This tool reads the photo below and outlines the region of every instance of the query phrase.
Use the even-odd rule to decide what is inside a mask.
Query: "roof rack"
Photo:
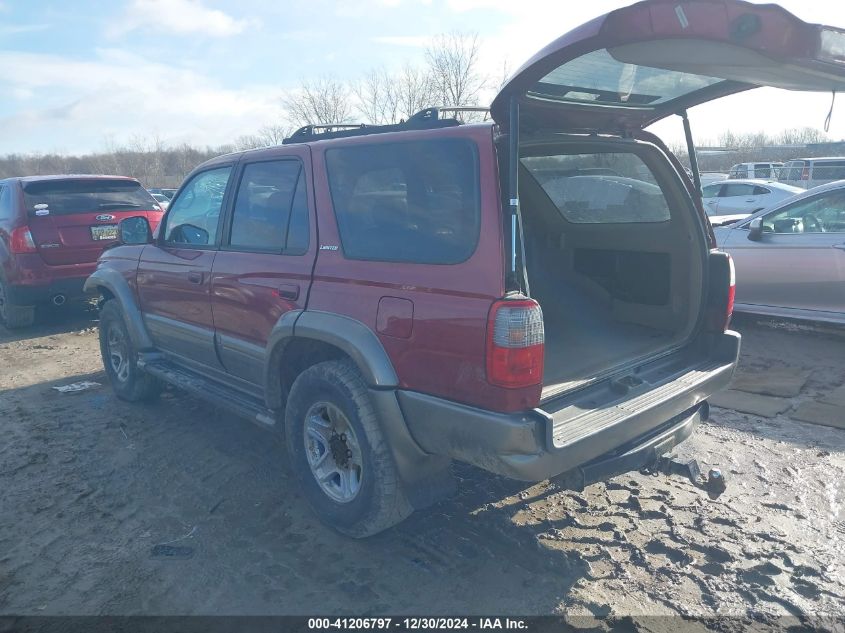
[[[432,129],[456,126],[462,123],[457,117],[441,118],[441,112],[484,112],[486,120],[490,108],[477,106],[439,106],[427,108],[416,113],[407,119],[396,124],[377,125],[365,124],[343,124],[309,125],[301,127],[290,136],[282,141],[283,144],[291,144],[322,140],[410,130]]]

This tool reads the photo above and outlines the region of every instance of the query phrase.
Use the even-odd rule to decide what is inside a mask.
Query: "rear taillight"
[[[12,230],[10,234],[10,249],[11,253],[16,254],[33,253],[37,251],[30,229],[26,226],[21,226]]]
[[[808,166],[805,166],[802,171],[801,178],[801,180],[809,180],[810,170]]]
[[[492,305],[488,321],[487,342],[487,381],[493,385],[510,388],[518,388],[542,384],[544,355],[544,329],[542,311],[538,303],[533,300],[501,300]]]
[[[733,261],[729,254],[718,251],[711,251],[709,258],[709,288],[707,313],[707,330],[713,332],[724,332],[729,326],[734,306],[736,281],[735,270]]]

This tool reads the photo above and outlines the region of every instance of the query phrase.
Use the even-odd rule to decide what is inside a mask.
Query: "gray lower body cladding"
[[[669,450],[674,444],[662,434],[678,426],[673,436],[678,442],[687,437],[703,412],[702,406],[709,396],[727,386],[733,374],[739,354],[740,336],[729,331],[708,347],[708,353],[696,356],[689,352],[654,363],[640,372],[640,384],[622,393],[611,383],[584,389],[567,397],[545,403],[541,409],[513,414],[495,413],[415,392],[399,391],[398,397],[410,435],[428,453],[450,457],[514,479],[529,481],[540,481],[619,453],[638,449],[646,457],[659,448]]]

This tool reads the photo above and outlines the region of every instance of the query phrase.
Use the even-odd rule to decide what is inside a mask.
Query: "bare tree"
[[[399,113],[402,118],[407,118],[427,107],[438,105],[437,100],[435,81],[431,73],[426,69],[407,63],[398,71],[395,77]]]
[[[426,49],[425,56],[434,84],[435,91],[441,105],[456,106],[475,105],[480,93],[485,86],[486,82],[478,67],[480,52],[480,39],[478,33],[451,32],[436,37]]]
[[[352,112],[352,107],[349,88],[341,82],[330,77],[323,77],[312,81],[308,80],[303,81],[299,89],[285,97],[282,101],[288,116],[292,122],[299,125],[322,124],[336,124],[345,122],[349,120]]]
[[[365,121],[375,124],[390,124],[398,122],[400,115],[400,105],[399,92],[400,88],[397,84],[397,77],[392,75],[385,67],[379,67],[371,70],[360,80],[352,84],[352,91],[357,98],[356,108]]]

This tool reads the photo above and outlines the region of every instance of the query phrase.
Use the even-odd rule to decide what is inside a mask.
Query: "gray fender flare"
[[[124,315],[127,328],[136,350],[152,350],[154,346],[145,326],[140,310],[136,303],[134,295],[123,275],[117,270],[101,267],[94,271],[86,280],[84,286],[84,291],[88,293],[100,293],[102,289],[108,290],[118,302]]]
[[[280,318],[268,337],[268,351],[265,368],[265,390],[269,406],[274,407],[281,406],[280,370],[285,348],[293,339],[312,339],[333,345],[347,354],[359,368],[367,385],[377,389],[396,388],[399,383],[397,375],[387,354],[377,336],[364,323],[352,318],[328,312],[295,310],[287,312]]]
[[[409,501],[417,509],[428,506],[450,492],[454,484],[449,469],[450,459],[426,453],[411,436],[396,394],[399,383],[398,377],[384,348],[375,333],[363,323],[353,318],[326,312],[309,310],[289,312],[282,316],[270,334],[265,372],[265,389],[267,404],[272,408],[281,407],[283,402],[280,369],[284,360],[285,347],[294,339],[313,339],[333,345],[348,355],[357,366],[369,388],[372,399]]]

